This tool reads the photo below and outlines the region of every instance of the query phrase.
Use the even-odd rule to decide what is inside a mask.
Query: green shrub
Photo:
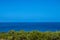
[[[12,30],[8,32],[0,32],[0,40],[2,39],[7,40],[60,40],[60,32],[56,31],[57,32],[49,32],[51,31],[46,32],[34,31],[26,32],[22,30],[20,31],[16,31]]]

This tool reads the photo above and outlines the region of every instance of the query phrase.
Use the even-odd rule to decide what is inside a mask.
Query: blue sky
[[[0,22],[60,22],[60,0],[0,0]]]

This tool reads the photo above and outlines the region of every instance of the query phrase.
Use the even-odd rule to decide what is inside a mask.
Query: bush
[[[0,32],[0,40],[2,39],[5,40],[60,40],[60,32],[56,31],[58,32],[48,32],[50,31],[46,32],[34,31],[27,32],[23,31],[22,30],[17,32],[17,31],[12,30],[8,32]]]

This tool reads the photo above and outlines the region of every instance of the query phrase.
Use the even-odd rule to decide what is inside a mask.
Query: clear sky
[[[60,22],[60,0],[0,0],[0,22]]]

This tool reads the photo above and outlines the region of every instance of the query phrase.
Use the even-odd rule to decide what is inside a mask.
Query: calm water
[[[55,30],[60,31],[60,22],[23,22],[17,23],[19,22],[12,22],[14,23],[10,22],[8,23],[0,23],[0,32],[6,32],[10,30],[17,30],[15,31],[21,30],[30,31],[34,30],[45,31],[57,31]]]

